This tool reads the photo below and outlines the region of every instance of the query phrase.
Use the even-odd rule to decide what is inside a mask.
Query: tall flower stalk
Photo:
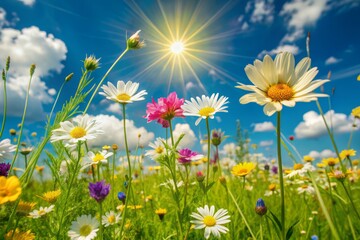
[[[7,107],[7,92],[6,88],[7,74],[10,67],[10,57],[8,57],[6,61],[6,64],[5,69],[2,70],[2,79],[4,83],[4,94],[3,117],[2,123],[0,131],[0,137],[1,139],[5,126],[6,119]]]

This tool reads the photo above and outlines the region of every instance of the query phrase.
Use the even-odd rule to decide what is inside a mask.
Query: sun
[[[170,47],[170,51],[175,54],[181,54],[184,50],[184,46],[183,42],[179,41],[175,41],[177,42],[173,42]]]

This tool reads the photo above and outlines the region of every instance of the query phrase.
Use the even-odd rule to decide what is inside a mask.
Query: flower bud
[[[119,150],[118,149],[118,145],[117,144],[113,144],[112,147],[113,151]]]
[[[4,68],[2,71],[2,77],[3,81],[6,81],[6,76]]]
[[[226,187],[227,182],[225,177],[224,176],[220,176],[219,179],[220,183],[225,187]]]
[[[84,68],[88,71],[92,71],[96,70],[99,66],[99,63],[98,63],[100,59],[96,59],[95,56],[91,55],[92,56],[86,57],[86,59],[84,61]]]
[[[267,207],[266,207],[264,202],[262,198],[259,198],[256,203],[255,211],[258,215],[262,216],[266,214],[267,210]]]
[[[71,80],[74,74],[75,73],[70,73],[67,77],[66,75],[65,81],[67,82]]]
[[[33,63],[30,67],[30,76],[32,77],[35,71],[36,67],[35,63],[34,65]]]
[[[7,73],[10,67],[10,59],[11,61],[10,56],[8,56],[6,61],[6,65],[5,70]]]
[[[198,182],[203,182],[205,178],[205,177],[202,171],[198,171],[196,174],[196,178]]]
[[[125,204],[126,196],[124,192],[119,192],[118,195],[118,199],[124,204]]]
[[[145,44],[144,41],[140,41],[140,37],[139,34],[141,30],[138,30],[137,32],[130,37],[127,41],[127,45],[128,49],[139,49],[143,47],[144,47]]]

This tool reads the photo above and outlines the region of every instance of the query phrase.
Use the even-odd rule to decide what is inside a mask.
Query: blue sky
[[[316,0],[273,1],[269,0],[235,1],[156,1],[124,1],[105,0],[101,1],[3,0],[0,4],[0,65],[2,69],[7,55],[13,57],[9,83],[9,115],[6,127],[6,138],[9,128],[15,128],[20,121],[28,78],[28,66],[34,62],[37,66],[36,77],[32,84],[32,93],[27,120],[27,135],[36,130],[40,138],[45,121],[57,92],[67,74],[74,72],[74,77],[69,83],[60,98],[58,107],[75,92],[84,56],[92,54],[101,59],[101,68],[93,74],[94,82],[98,82],[112,63],[125,48],[125,38],[141,28],[141,37],[146,41],[146,47],[140,50],[128,52],[108,77],[106,81],[129,80],[140,82],[140,88],[149,91],[146,100],[128,106],[128,116],[132,121],[131,132],[141,132],[145,144],[158,136],[165,137],[164,130],[154,123],[147,124],[144,118],[146,103],[175,91],[186,99],[203,94],[219,93],[229,97],[228,113],[220,113],[210,124],[211,128],[221,128],[229,137],[224,144],[234,141],[237,118],[241,121],[242,127],[248,131],[252,142],[259,145],[259,151],[269,158],[276,156],[275,133],[271,128],[277,118],[263,115],[262,107],[255,104],[240,105],[238,99],[247,92],[235,88],[236,82],[249,83],[243,68],[265,54],[275,55],[278,51],[290,51],[294,53],[297,62],[306,56],[306,33],[311,32],[310,51],[313,65],[319,68],[317,79],[325,79],[331,70],[331,82],[324,85],[324,92],[330,94],[331,109],[336,113],[331,117],[339,149],[346,148],[353,120],[349,116],[352,109],[360,105],[360,82],[355,79],[360,72],[360,32],[355,29],[360,22],[360,3],[356,0]],[[285,136],[295,135],[293,143],[303,156],[313,151],[314,156],[325,157],[332,154],[333,149],[329,139],[326,135],[315,102],[297,104],[295,108],[285,108],[282,113],[282,131]],[[109,131],[122,119],[119,108],[99,95],[95,99],[89,113],[93,115],[101,115]],[[176,39],[177,32],[188,40],[188,55],[184,55],[188,65],[182,60],[181,76],[177,61],[171,78],[171,64],[166,64],[168,58],[161,59],[164,55],[171,56],[165,45]],[[187,142],[198,150],[202,150],[198,142],[200,134],[205,134],[204,121],[197,128],[194,124],[196,117],[175,120],[178,129],[191,135]],[[360,133],[356,127],[352,147],[359,151]],[[328,99],[321,99],[320,103],[326,113],[330,109]],[[1,96],[0,110],[4,104]],[[102,142],[113,140],[109,137]]]

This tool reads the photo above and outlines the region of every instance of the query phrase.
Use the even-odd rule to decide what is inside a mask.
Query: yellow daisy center
[[[270,87],[267,92],[267,96],[273,100],[274,101],[279,101],[290,100],[294,94],[293,90],[287,84],[279,83],[281,84],[277,84]]]
[[[81,236],[88,236],[91,232],[92,231],[92,227],[89,225],[85,225],[81,226],[81,227],[79,231],[80,235]]]
[[[131,98],[131,96],[127,95],[129,94],[123,93],[116,96],[118,97],[116,97],[119,101],[123,102],[121,101],[129,101]]]
[[[98,162],[102,160],[104,160],[104,156],[102,154],[98,153],[97,153],[92,160],[94,161],[92,162]]]
[[[116,218],[115,217],[114,215],[110,215],[108,218],[108,222],[110,223],[114,223]]]
[[[46,213],[47,212],[43,209],[42,209],[38,211],[38,215],[45,215]]]
[[[155,151],[156,153],[161,154],[163,151],[163,147],[159,146],[155,149]]]
[[[75,127],[70,131],[70,135],[72,138],[76,138],[76,139],[84,137],[86,134],[86,130],[82,127],[77,126]]]
[[[275,191],[276,187],[276,184],[270,184],[268,187],[270,191]]]
[[[201,109],[200,109],[198,114],[201,116],[205,117],[209,117],[211,114],[215,112],[215,109],[212,107],[205,107]]]
[[[208,227],[210,227],[216,225],[216,219],[212,216],[205,216],[203,220],[204,224]]]
[[[294,170],[299,170],[303,168],[303,164],[295,164],[294,166]]]

